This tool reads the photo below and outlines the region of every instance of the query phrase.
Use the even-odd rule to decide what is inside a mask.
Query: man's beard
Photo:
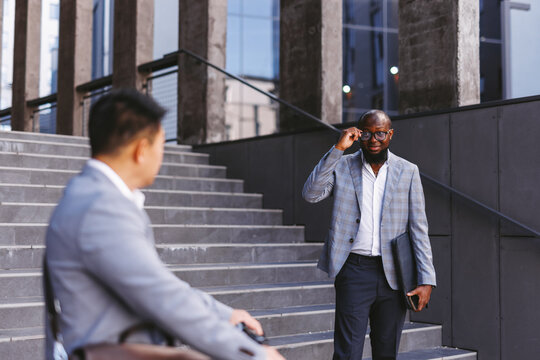
[[[387,148],[377,153],[379,154],[371,154],[366,151],[362,152],[367,162],[371,164],[382,164],[387,160],[388,154],[388,148]]]

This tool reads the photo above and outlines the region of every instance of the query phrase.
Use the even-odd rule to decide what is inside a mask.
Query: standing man
[[[417,166],[391,153],[388,148],[394,132],[389,116],[381,110],[371,110],[361,117],[358,128],[352,127],[343,131],[337,143],[320,161],[304,184],[303,197],[309,202],[315,203],[333,195],[334,203],[330,228],[318,265],[320,269],[335,277],[336,305],[334,347],[334,360],[361,359],[368,320],[370,324],[370,338],[374,360],[396,359],[407,307],[399,291],[391,246],[391,240],[408,231],[412,242],[417,264],[419,286],[408,294],[419,296],[418,312],[422,310],[429,301],[432,289],[436,284],[426,216],[423,191]],[[358,139],[362,149],[351,155],[342,155]]]
[[[59,316],[59,329],[67,355],[84,345],[117,342],[121,334],[130,328],[134,332],[129,341],[145,343],[161,343],[165,332],[215,359],[236,360],[284,360],[274,348],[260,346],[233,325],[243,322],[256,333],[262,335],[261,325],[244,310],[233,309],[217,301],[207,294],[192,288],[167,269],[156,252],[149,218],[143,209],[144,195],[139,189],[152,184],[160,168],[163,156],[164,132],[160,123],[165,111],[150,98],[135,90],[114,90],[100,98],[90,110],[89,131],[92,156],[80,174],[70,181],[59,204],[52,215],[46,237],[46,256],[53,292],[61,308]],[[47,330],[47,359],[52,359],[51,332]],[[143,323],[149,322],[156,327],[136,330]]]

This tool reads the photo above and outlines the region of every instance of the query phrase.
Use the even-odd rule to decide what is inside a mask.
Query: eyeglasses
[[[362,131],[360,138],[363,141],[368,141],[374,136],[376,140],[381,141],[382,141],[386,140],[387,136],[388,133],[392,131],[392,129],[391,129],[387,131],[378,131],[373,133],[368,131]]]

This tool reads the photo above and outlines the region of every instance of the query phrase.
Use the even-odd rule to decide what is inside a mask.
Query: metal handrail
[[[337,127],[325,122],[313,115],[268,92],[261,89],[241,78],[209,62],[203,58],[186,49],[179,49],[177,52],[168,54],[162,59],[139,66],[139,70],[148,72],[157,69],[163,69],[165,63],[169,66],[178,64],[178,56],[173,56],[183,53],[232,78],[279,103],[297,112],[335,132],[342,133]],[[471,203],[476,205],[484,210],[529,232],[535,237],[540,238],[540,232],[477,200],[472,197],[421,172],[420,176],[424,179],[449,192]]]

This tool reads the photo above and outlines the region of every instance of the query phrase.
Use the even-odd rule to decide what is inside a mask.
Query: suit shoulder
[[[413,170],[418,168],[418,166],[416,164],[409,161],[403,158],[392,153],[393,157],[394,157],[395,161],[399,162],[403,168]]]

